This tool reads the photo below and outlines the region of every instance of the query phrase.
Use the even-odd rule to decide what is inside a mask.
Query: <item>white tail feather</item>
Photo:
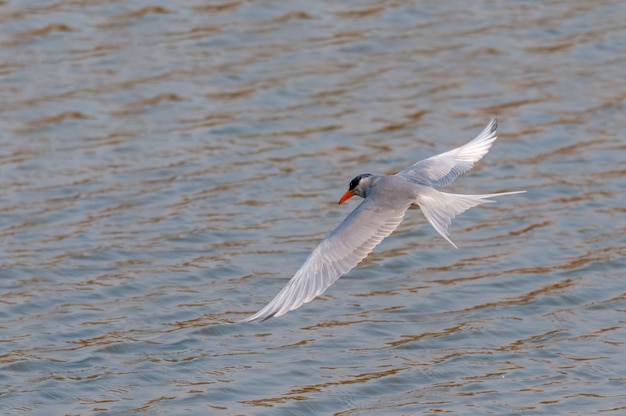
[[[434,227],[437,232],[456,248],[458,248],[450,239],[448,233],[448,228],[453,218],[471,208],[486,203],[497,202],[489,199],[493,197],[516,194],[526,192],[524,191],[519,191],[478,195],[468,195],[447,193],[438,191],[432,188],[425,188],[420,194],[416,200],[429,223]]]

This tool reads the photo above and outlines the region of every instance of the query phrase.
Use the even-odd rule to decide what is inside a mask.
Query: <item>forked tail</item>
[[[437,232],[456,248],[458,248],[450,239],[448,233],[448,228],[453,218],[471,208],[486,203],[497,202],[489,199],[493,197],[516,194],[526,192],[524,191],[519,191],[478,195],[468,195],[447,193],[438,191],[432,188],[427,188],[420,192],[417,202],[429,223],[434,227]]]

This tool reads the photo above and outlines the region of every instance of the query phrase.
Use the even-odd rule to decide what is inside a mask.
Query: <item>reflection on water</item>
[[[622,413],[626,407],[623,355],[626,290],[623,278],[626,254],[624,136],[622,76],[626,38],[621,1],[555,2],[538,7],[516,2],[455,4],[258,2],[130,4],[111,2],[21,2],[3,6],[0,69],[1,263],[0,408],[4,414],[184,413],[271,414],[561,414]],[[451,191],[473,193],[528,189],[524,196],[467,212],[453,222],[451,233],[460,250],[453,250],[426,225],[420,211],[410,211],[397,232],[317,300],[280,318],[258,325],[230,324],[259,309],[282,287],[311,249],[356,206],[335,204],[351,178],[362,172],[393,173],[417,160],[464,143],[495,113],[501,126],[495,148]]]

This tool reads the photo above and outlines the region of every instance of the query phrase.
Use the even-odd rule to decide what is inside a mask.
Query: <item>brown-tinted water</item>
[[[5,414],[318,414],[322,415],[505,414],[623,414],[626,410],[626,281],[624,274],[626,247],[626,133],[624,71],[626,64],[626,3],[619,1],[488,2],[204,2],[51,1],[0,2],[0,212],[0,413]],[[260,324],[230,324],[258,310],[278,292],[316,244],[357,205],[336,203],[352,178],[361,172],[392,173],[415,161],[465,143],[495,114],[500,119],[499,139],[484,160],[451,187],[452,192],[476,193],[528,189],[526,194],[500,198],[499,203],[474,209],[454,220],[450,231],[460,250],[454,250],[427,225],[420,211],[411,211],[397,232],[320,298],[280,318]]]

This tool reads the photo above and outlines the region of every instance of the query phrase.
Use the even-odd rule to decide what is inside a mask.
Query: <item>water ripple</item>
[[[0,410],[5,414],[81,414],[178,413],[388,415],[447,413],[462,414],[618,414],[626,409],[624,382],[626,225],[623,112],[626,94],[618,85],[625,63],[626,28],[622,1],[554,2],[538,7],[516,2],[419,5],[390,1],[344,5],[325,2],[254,3],[237,1],[136,4],[77,1],[51,3],[23,2],[3,6],[0,75],[1,147],[0,250]],[[500,118],[499,140],[484,160],[451,187],[453,191],[473,193],[528,189],[525,195],[468,212],[454,221],[450,232],[461,249],[452,251],[417,211],[410,211],[399,229],[360,265],[313,302],[281,318],[257,325],[235,323],[269,302],[315,246],[353,207],[335,204],[351,177],[364,172],[394,173],[410,163],[466,142],[495,114]]]

